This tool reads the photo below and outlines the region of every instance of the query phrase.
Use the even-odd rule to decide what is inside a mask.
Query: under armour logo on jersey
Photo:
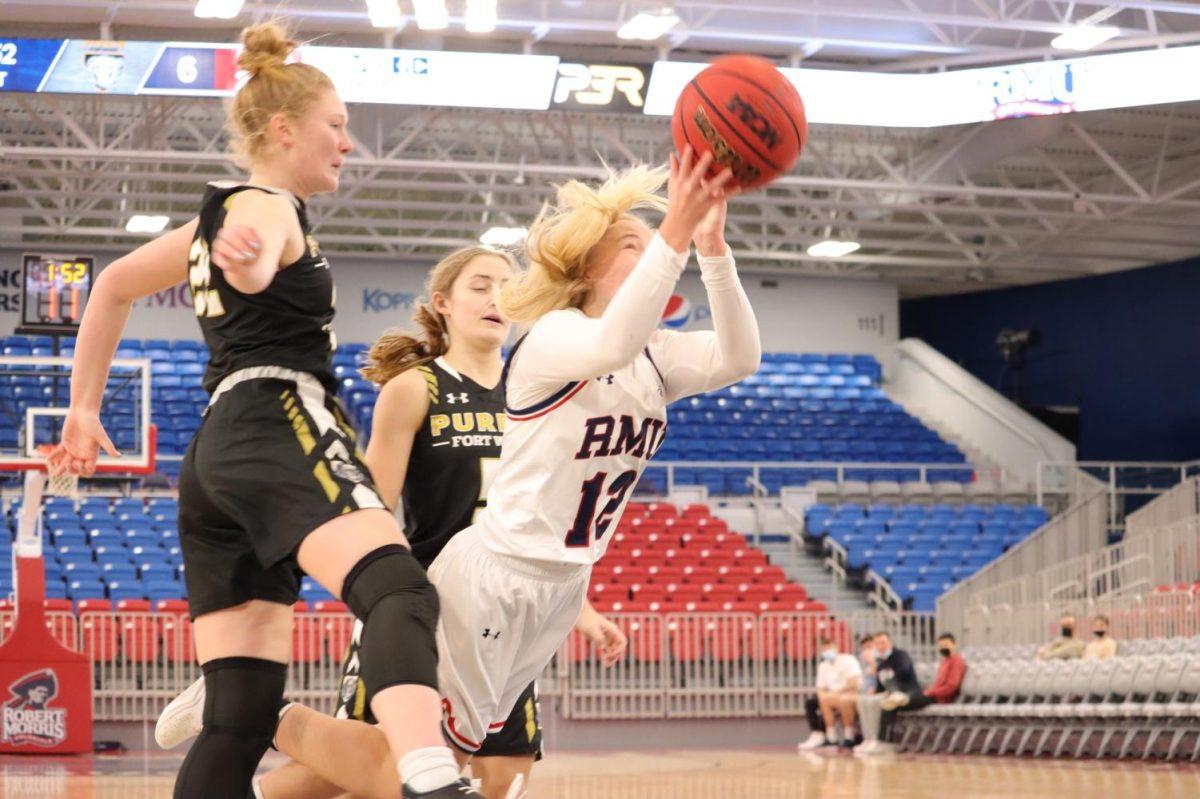
[[[490,628],[485,628],[481,636],[486,639],[489,638],[496,639],[498,640],[501,635],[501,631],[498,630],[493,633]]]
[[[448,393],[446,397],[447,404],[468,403],[468,393],[462,393],[456,394],[452,393]]]
[[[614,374],[609,374],[607,375],[598,377],[596,380],[604,382],[608,385],[612,385],[614,382]]]

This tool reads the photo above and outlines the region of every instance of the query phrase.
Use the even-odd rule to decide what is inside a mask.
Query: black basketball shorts
[[[256,367],[233,373],[223,381],[182,461],[179,481],[180,537],[192,618],[256,599],[291,604],[298,598],[300,571],[294,556],[306,534],[338,516],[360,509],[384,507],[357,446],[356,435],[336,400],[314,376],[277,367]]]

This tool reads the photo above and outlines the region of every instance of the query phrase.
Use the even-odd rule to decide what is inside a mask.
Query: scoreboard
[[[47,334],[74,335],[77,331],[91,290],[94,271],[94,259],[90,256],[71,256],[56,254],[24,254],[22,258],[21,281],[21,319],[17,332],[21,334]]]

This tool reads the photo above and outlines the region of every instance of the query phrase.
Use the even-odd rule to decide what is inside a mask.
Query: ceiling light
[[[1119,35],[1120,31],[1117,27],[1109,26],[1097,26],[1083,25],[1071,29],[1054,38],[1051,42],[1052,47],[1062,50],[1083,51],[1090,50],[1103,43]]]
[[[366,0],[367,9],[371,24],[375,27],[382,28],[399,28],[403,21],[403,16],[400,10],[398,0]]]
[[[488,246],[505,247],[514,245],[524,240],[529,231],[524,227],[492,227],[480,236],[480,242]]]
[[[477,33],[486,33],[495,30],[497,19],[497,0],[467,0],[465,15],[465,27],[468,32]]]
[[[846,256],[860,249],[861,245],[855,241],[845,241],[833,239],[827,239],[810,246],[807,250],[807,254],[814,257],[835,258]]]
[[[680,19],[670,8],[664,8],[653,12],[641,12],[620,27],[617,34],[620,39],[652,41],[660,38],[679,23]]]
[[[423,30],[442,30],[448,27],[449,20],[445,0],[413,0],[416,21],[419,28]]]
[[[197,0],[194,12],[195,17],[205,18],[232,19],[239,14],[244,4],[244,0]]]
[[[146,233],[153,234],[162,232],[170,222],[170,218],[165,215],[133,215],[126,224],[125,231],[132,233]]]

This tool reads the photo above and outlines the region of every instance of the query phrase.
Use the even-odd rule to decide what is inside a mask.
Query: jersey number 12
[[[638,474],[634,469],[620,474],[608,485],[607,494],[609,500],[597,517],[596,510],[607,479],[607,473],[601,472],[583,483],[581,501],[574,524],[565,539],[565,546],[570,547],[585,547],[591,544],[591,530],[594,524],[596,541],[602,539],[612,522],[614,516],[620,508],[628,492],[636,482]]]

